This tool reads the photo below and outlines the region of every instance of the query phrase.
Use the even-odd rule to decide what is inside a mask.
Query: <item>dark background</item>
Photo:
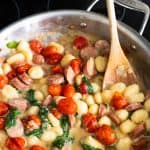
[[[0,29],[1,29],[10,23],[30,15],[42,12],[55,10],[60,9],[80,9],[85,10],[89,5],[92,1],[93,0],[0,0]],[[142,22],[143,14],[141,13],[126,9],[125,10],[121,7],[120,6],[116,6],[116,11],[118,20],[119,19],[121,19],[121,21],[129,25],[135,29],[135,30],[139,30],[140,26]],[[94,7],[92,11],[106,15],[107,15],[106,10],[105,0],[100,0],[100,2]],[[149,21],[143,35],[146,39],[150,41],[150,18]],[[150,8],[150,0],[141,0],[144,2],[148,4]]]

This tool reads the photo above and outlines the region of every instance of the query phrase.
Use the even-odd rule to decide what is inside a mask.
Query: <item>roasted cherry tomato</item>
[[[7,75],[8,79],[11,80],[17,76],[16,72],[14,71],[16,70],[13,70],[7,73]]]
[[[85,83],[83,82],[81,83],[79,88],[81,93],[84,94],[88,93],[88,85]]]
[[[90,113],[88,113],[82,116],[82,122],[83,128],[89,132],[95,132],[95,131],[97,128],[97,121],[96,116]]]
[[[6,147],[10,150],[24,150],[25,142],[25,140],[24,139],[20,137],[12,138],[9,137],[6,141]]]
[[[57,47],[52,45],[48,46],[47,47],[43,49],[42,54],[44,57],[48,57],[53,54],[56,53],[57,53]]]
[[[87,46],[88,46],[88,42],[86,38],[82,36],[78,36],[74,39],[73,44],[76,48],[80,50],[81,49]]]
[[[117,92],[115,92],[111,100],[111,105],[116,109],[120,109],[124,108],[128,105],[128,101],[127,100],[121,93]]]
[[[7,76],[1,75],[0,76],[0,89],[1,89],[8,83],[8,79]]]
[[[73,97],[73,96],[75,93],[75,87],[74,89],[73,85],[69,84],[65,85],[64,86],[62,92],[62,94],[66,97]]]
[[[63,74],[63,69],[60,65],[56,65],[52,67],[52,73],[55,74]]]
[[[16,73],[21,74],[22,74],[28,71],[31,67],[31,65],[27,63],[23,63],[19,65],[15,68],[16,72]]]
[[[29,121],[33,120],[38,126],[41,126],[41,120],[38,115],[30,115],[28,118]]]
[[[0,129],[4,129],[6,121],[7,120],[3,117],[0,117]]]
[[[106,125],[103,125],[99,127],[96,131],[96,136],[99,141],[103,144],[106,145],[110,145],[115,143],[116,141],[116,139],[115,134],[113,130],[110,126]]]
[[[4,115],[8,112],[9,108],[7,104],[3,102],[0,102],[0,116]]]
[[[30,46],[31,49],[36,53],[41,53],[43,49],[44,48],[42,44],[39,40],[34,39],[29,42]]]
[[[79,74],[81,70],[81,65],[82,67],[81,62],[81,60],[79,59],[73,59],[71,62],[71,66],[73,70],[75,73],[75,74]]]
[[[64,114],[68,115],[71,114],[75,114],[77,111],[77,105],[73,99],[71,98],[66,98],[62,99],[59,101],[57,106],[58,110],[59,111]]]
[[[58,119],[60,119],[62,117],[62,113],[57,110],[59,109],[53,108],[51,111],[52,114]]]
[[[34,145],[29,149],[32,150],[44,150],[46,149],[38,145]]]
[[[59,84],[51,84],[50,86],[49,84],[48,90],[49,94],[53,96],[60,96],[62,92],[62,86]]]
[[[55,65],[59,64],[63,56],[64,55],[57,53],[53,53],[55,54],[52,54],[47,57],[46,58],[46,62],[51,65]]]

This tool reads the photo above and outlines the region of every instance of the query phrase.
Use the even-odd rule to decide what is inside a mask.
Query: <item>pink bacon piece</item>
[[[33,57],[33,62],[36,64],[43,64],[45,61],[44,57],[42,55],[38,54],[34,54]]]
[[[118,125],[122,122],[121,121],[117,115],[113,112],[109,113],[108,115],[113,122],[117,125]]]
[[[135,102],[130,104],[125,108],[127,111],[133,111],[144,107],[143,106],[141,103]]]
[[[64,71],[65,77],[68,82],[68,83],[73,84],[74,82],[75,74],[71,66],[67,66],[69,67],[66,67]]]
[[[64,77],[65,76],[58,74],[54,74],[56,75],[52,75],[48,76],[48,83],[49,85],[54,84],[61,84],[65,82]]]
[[[53,100],[52,96],[50,95],[48,95],[45,99],[42,104],[44,105],[42,106],[48,106]]]
[[[33,81],[29,76],[27,73],[22,73],[24,74],[19,75],[19,77],[25,84],[30,85],[34,82]]]

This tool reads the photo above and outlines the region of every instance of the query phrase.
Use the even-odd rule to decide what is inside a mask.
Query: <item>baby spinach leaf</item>
[[[88,87],[88,92],[91,94],[93,94],[94,90],[93,92],[93,88],[89,80],[84,76],[83,75],[82,80],[85,84],[86,82],[86,84]]]
[[[14,41],[9,42],[7,43],[7,47],[11,49],[14,48],[16,48],[18,44],[18,42]]]
[[[43,133],[43,131],[40,127],[39,129],[35,129],[30,132],[25,132],[25,135],[28,136],[33,135],[39,138],[40,138]]]
[[[87,144],[81,144],[81,145],[83,149],[84,150],[100,150],[102,149],[96,148],[95,148]]]

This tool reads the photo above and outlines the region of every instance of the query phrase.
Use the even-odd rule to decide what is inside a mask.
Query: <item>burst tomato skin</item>
[[[52,67],[52,73],[55,74],[63,74],[63,69],[60,65],[56,65]]]
[[[8,79],[11,80],[17,76],[16,72],[14,71],[16,70],[13,70],[7,73],[7,75]]]
[[[49,94],[53,96],[60,96],[62,92],[62,86],[57,84],[51,84],[50,86],[49,84],[48,90]]]
[[[79,59],[73,59],[71,62],[71,66],[73,70],[75,73],[75,74],[79,74],[81,70],[81,60]]]
[[[96,116],[90,113],[88,113],[82,116],[82,122],[83,128],[89,132],[95,132],[95,131],[97,128],[97,121]]]
[[[128,102],[126,98],[124,97],[123,96],[121,93],[117,92],[115,92],[111,100],[111,104],[116,110],[125,108],[128,104]]]
[[[63,55],[58,53],[54,53],[52,54],[47,57],[46,58],[46,62],[51,65],[55,65],[59,64],[63,56]]]
[[[9,108],[7,104],[3,102],[0,102],[0,116],[4,115],[8,112]]]
[[[83,82],[81,83],[79,88],[81,93],[84,94],[88,93],[88,87],[86,83]]]
[[[7,120],[3,117],[0,117],[0,129],[4,129],[6,121]]]
[[[52,114],[58,119],[60,119],[62,117],[62,113],[57,110],[59,109],[53,108],[51,111]]]
[[[1,75],[0,76],[0,89],[1,89],[8,83],[8,79],[7,76]]]
[[[73,44],[76,48],[80,50],[81,49],[87,46],[88,44],[88,42],[86,38],[82,36],[78,36],[74,39]]]
[[[116,139],[115,134],[113,130],[110,126],[106,125],[103,125],[99,127],[96,131],[96,136],[99,141],[103,144],[106,145],[110,145],[115,143],[116,141]]]
[[[16,67],[15,71],[16,69],[16,73],[21,74],[22,74],[28,71],[31,67],[31,65],[27,63],[26,63],[24,64],[23,64],[17,67]]]
[[[42,52],[43,48],[43,46],[39,40],[34,39],[29,42],[30,47],[34,52],[39,54],[40,53]]]
[[[46,150],[44,148],[38,145],[34,145],[29,149],[32,150]]]
[[[42,54],[44,57],[47,57],[55,53],[57,53],[57,47],[52,45],[51,45],[47,46],[47,47],[43,49]]]
[[[74,89],[73,85],[69,84],[65,85],[64,86],[62,92],[65,97],[73,97],[73,96],[75,93],[75,87]]]
[[[6,141],[6,147],[10,150],[24,150],[25,142],[25,140],[24,139],[20,137],[12,138],[8,137],[8,139]]]
[[[77,105],[72,98],[66,98],[62,99],[59,101],[57,106],[58,110],[59,111],[64,114],[69,115],[75,114],[77,111]]]

